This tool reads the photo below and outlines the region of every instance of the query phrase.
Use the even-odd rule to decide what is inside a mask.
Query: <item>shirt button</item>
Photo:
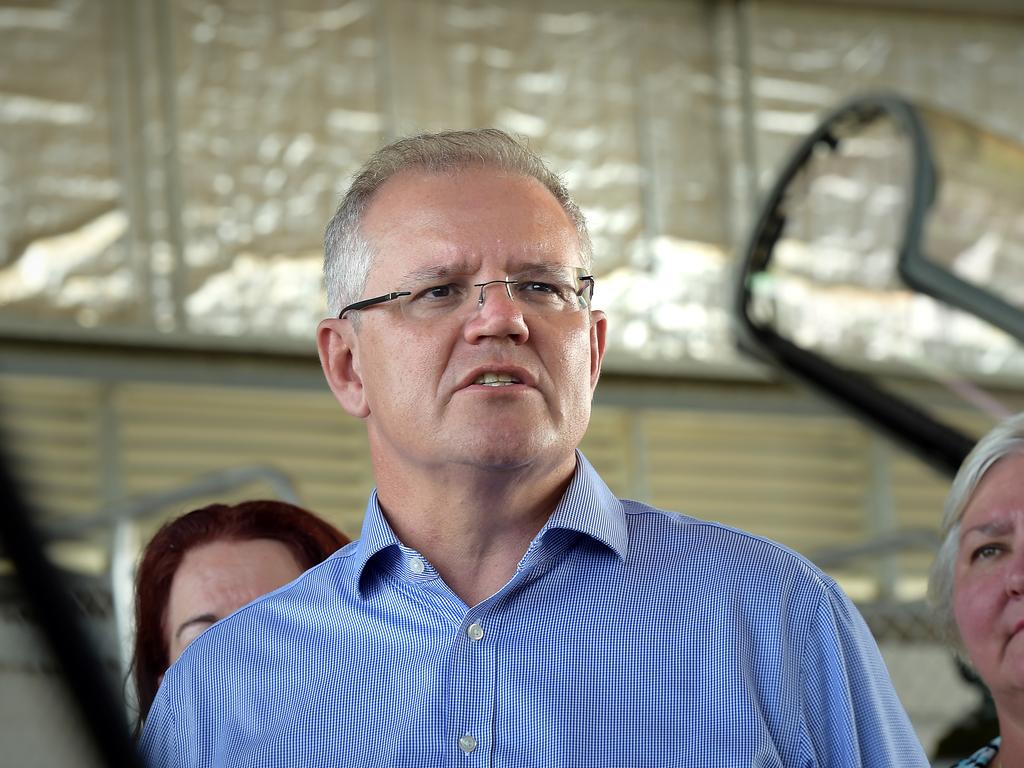
[[[478,745],[477,739],[469,734],[461,736],[458,742],[459,747],[464,753],[468,754],[474,751]]]
[[[408,567],[411,572],[418,575],[423,573],[425,569],[424,561],[418,557],[414,557],[409,560]]]
[[[472,623],[467,629],[467,634],[470,639],[475,642],[483,638],[484,634],[483,627],[478,623]]]

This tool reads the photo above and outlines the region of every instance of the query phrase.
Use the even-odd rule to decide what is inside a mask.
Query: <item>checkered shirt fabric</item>
[[[862,618],[834,581],[802,557],[770,540],[615,497],[580,453],[576,472],[563,498],[502,589],[475,607],[462,603],[423,556],[398,541],[371,494],[360,539],[297,579],[209,628],[168,671],[147,721],[140,747],[150,768],[194,766],[399,766],[469,768],[488,766],[612,766],[785,766],[789,768],[926,767],[928,763],[892,687],[878,649]]]
[[[999,736],[994,739],[970,756],[952,766],[952,768],[978,768],[992,765],[998,753],[1001,740]]]

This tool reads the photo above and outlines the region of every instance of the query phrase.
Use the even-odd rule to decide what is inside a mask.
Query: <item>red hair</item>
[[[195,510],[164,524],[144,549],[136,575],[135,594],[135,620],[136,628],[131,672],[137,693],[139,712],[136,726],[139,730],[154,700],[160,681],[170,662],[164,630],[164,623],[172,581],[186,553],[195,547],[217,541],[277,540],[286,545],[304,571],[315,565],[349,542],[348,538],[333,526],[305,509],[285,502],[272,500],[255,500],[232,505],[214,504]]]

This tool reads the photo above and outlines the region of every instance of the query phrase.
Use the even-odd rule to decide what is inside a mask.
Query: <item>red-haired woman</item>
[[[344,534],[311,512],[285,502],[257,500],[233,505],[213,504],[188,513],[163,525],[145,548],[136,575],[135,610],[136,629],[132,668],[139,709],[137,731],[145,720],[165,671],[195,637],[215,622],[262,595],[288,583],[350,541]]]

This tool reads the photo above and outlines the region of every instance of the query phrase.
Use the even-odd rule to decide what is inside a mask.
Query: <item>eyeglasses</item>
[[[515,302],[524,315],[546,315],[580,311],[590,307],[594,286],[594,277],[581,267],[536,267],[501,279],[472,284],[470,276],[457,276],[446,278],[447,282],[427,281],[422,285],[358,301],[347,306],[339,313],[339,318],[344,319],[347,313],[394,301],[407,319],[419,322],[427,322],[465,315],[483,306],[486,300],[486,287],[498,284],[503,285],[508,298]]]

